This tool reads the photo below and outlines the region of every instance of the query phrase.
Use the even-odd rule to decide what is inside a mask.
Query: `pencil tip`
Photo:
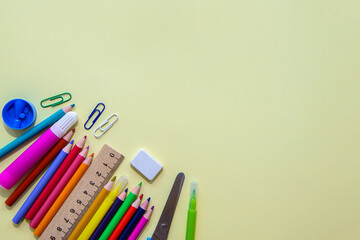
[[[74,140],[72,140],[71,139],[70,144],[73,144],[74,142]]]
[[[86,139],[87,137],[85,134],[84,138]]]
[[[148,203],[151,199],[151,197],[150,197],[147,199]]]
[[[76,104],[71,104],[72,109],[75,105]]]
[[[143,194],[141,194],[139,198],[140,198],[141,201],[143,197]]]
[[[154,210],[154,206],[153,207],[152,205],[151,210]]]
[[[89,146],[87,146],[86,149],[89,149]]]
[[[142,185],[142,182],[141,182],[137,185],[140,186]]]
[[[111,180],[113,183],[116,179],[116,176],[114,176]]]
[[[94,155],[94,153],[93,153],[88,157],[93,157]]]
[[[71,130],[73,131],[71,132],[75,132],[75,128]]]
[[[128,188],[127,187],[124,191],[127,193],[128,192]]]

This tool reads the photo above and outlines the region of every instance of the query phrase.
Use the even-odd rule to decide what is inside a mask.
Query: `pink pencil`
[[[46,186],[33,204],[30,209],[25,216],[26,219],[31,220],[32,220],[42,205],[60,180],[61,178],[69,167],[76,157],[80,152],[84,145],[86,140],[86,136],[84,136],[73,148],[58,169]]]
[[[146,212],[140,220],[138,224],[137,224],[135,228],[129,237],[128,240],[136,240],[142,231],[145,227],[148,221],[150,220],[152,212],[154,208],[154,206],[152,206],[151,209]]]
[[[36,228],[49,209],[66,185],[70,179],[85,159],[89,148],[89,146],[88,146],[80,152],[66,172],[61,179],[44,203],[36,214],[35,216],[30,223],[30,227],[35,228]]]

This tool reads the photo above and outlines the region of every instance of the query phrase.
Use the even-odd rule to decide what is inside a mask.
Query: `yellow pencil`
[[[117,177],[113,177],[104,187],[100,192],[84,215],[75,228],[69,237],[68,240],[77,240],[79,236],[82,232],[87,224],[93,216],[110,191],[116,178]]]
[[[97,227],[115,200],[119,193],[123,191],[123,190],[127,184],[127,178],[126,176],[122,176],[119,180],[117,186],[113,188],[101,205],[96,212],[79,237],[78,240],[88,240]]]
[[[65,201],[77,184],[84,174],[88,168],[90,164],[93,157],[93,153],[89,157],[84,160],[71,178],[50,208],[43,218],[34,231],[34,235],[40,237],[48,225],[61,207]]]

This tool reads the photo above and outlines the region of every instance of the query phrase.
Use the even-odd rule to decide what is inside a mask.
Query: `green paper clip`
[[[51,106],[52,107],[53,107],[66,102],[71,100],[72,96],[69,92],[66,92],[44,99],[40,102],[41,107],[46,108]],[[47,105],[43,105],[45,104],[43,103],[48,101],[50,103]],[[68,97],[65,101],[63,96],[65,96],[68,95]],[[59,99],[59,101],[54,102],[54,100],[56,100]]]

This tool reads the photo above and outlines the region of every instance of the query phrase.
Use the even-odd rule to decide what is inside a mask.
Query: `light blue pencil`
[[[12,220],[15,224],[19,224],[38,197],[47,184],[61,164],[70,152],[72,145],[75,142],[72,140],[69,144],[62,149],[53,162],[39,182],[26,200]]]
[[[31,138],[38,133],[45,129],[49,127],[56,122],[61,118],[75,106],[76,105],[72,104],[61,109],[56,112],[38,124],[30,129],[26,132],[8,144],[2,148],[0,150],[0,159],[13,150]]]

